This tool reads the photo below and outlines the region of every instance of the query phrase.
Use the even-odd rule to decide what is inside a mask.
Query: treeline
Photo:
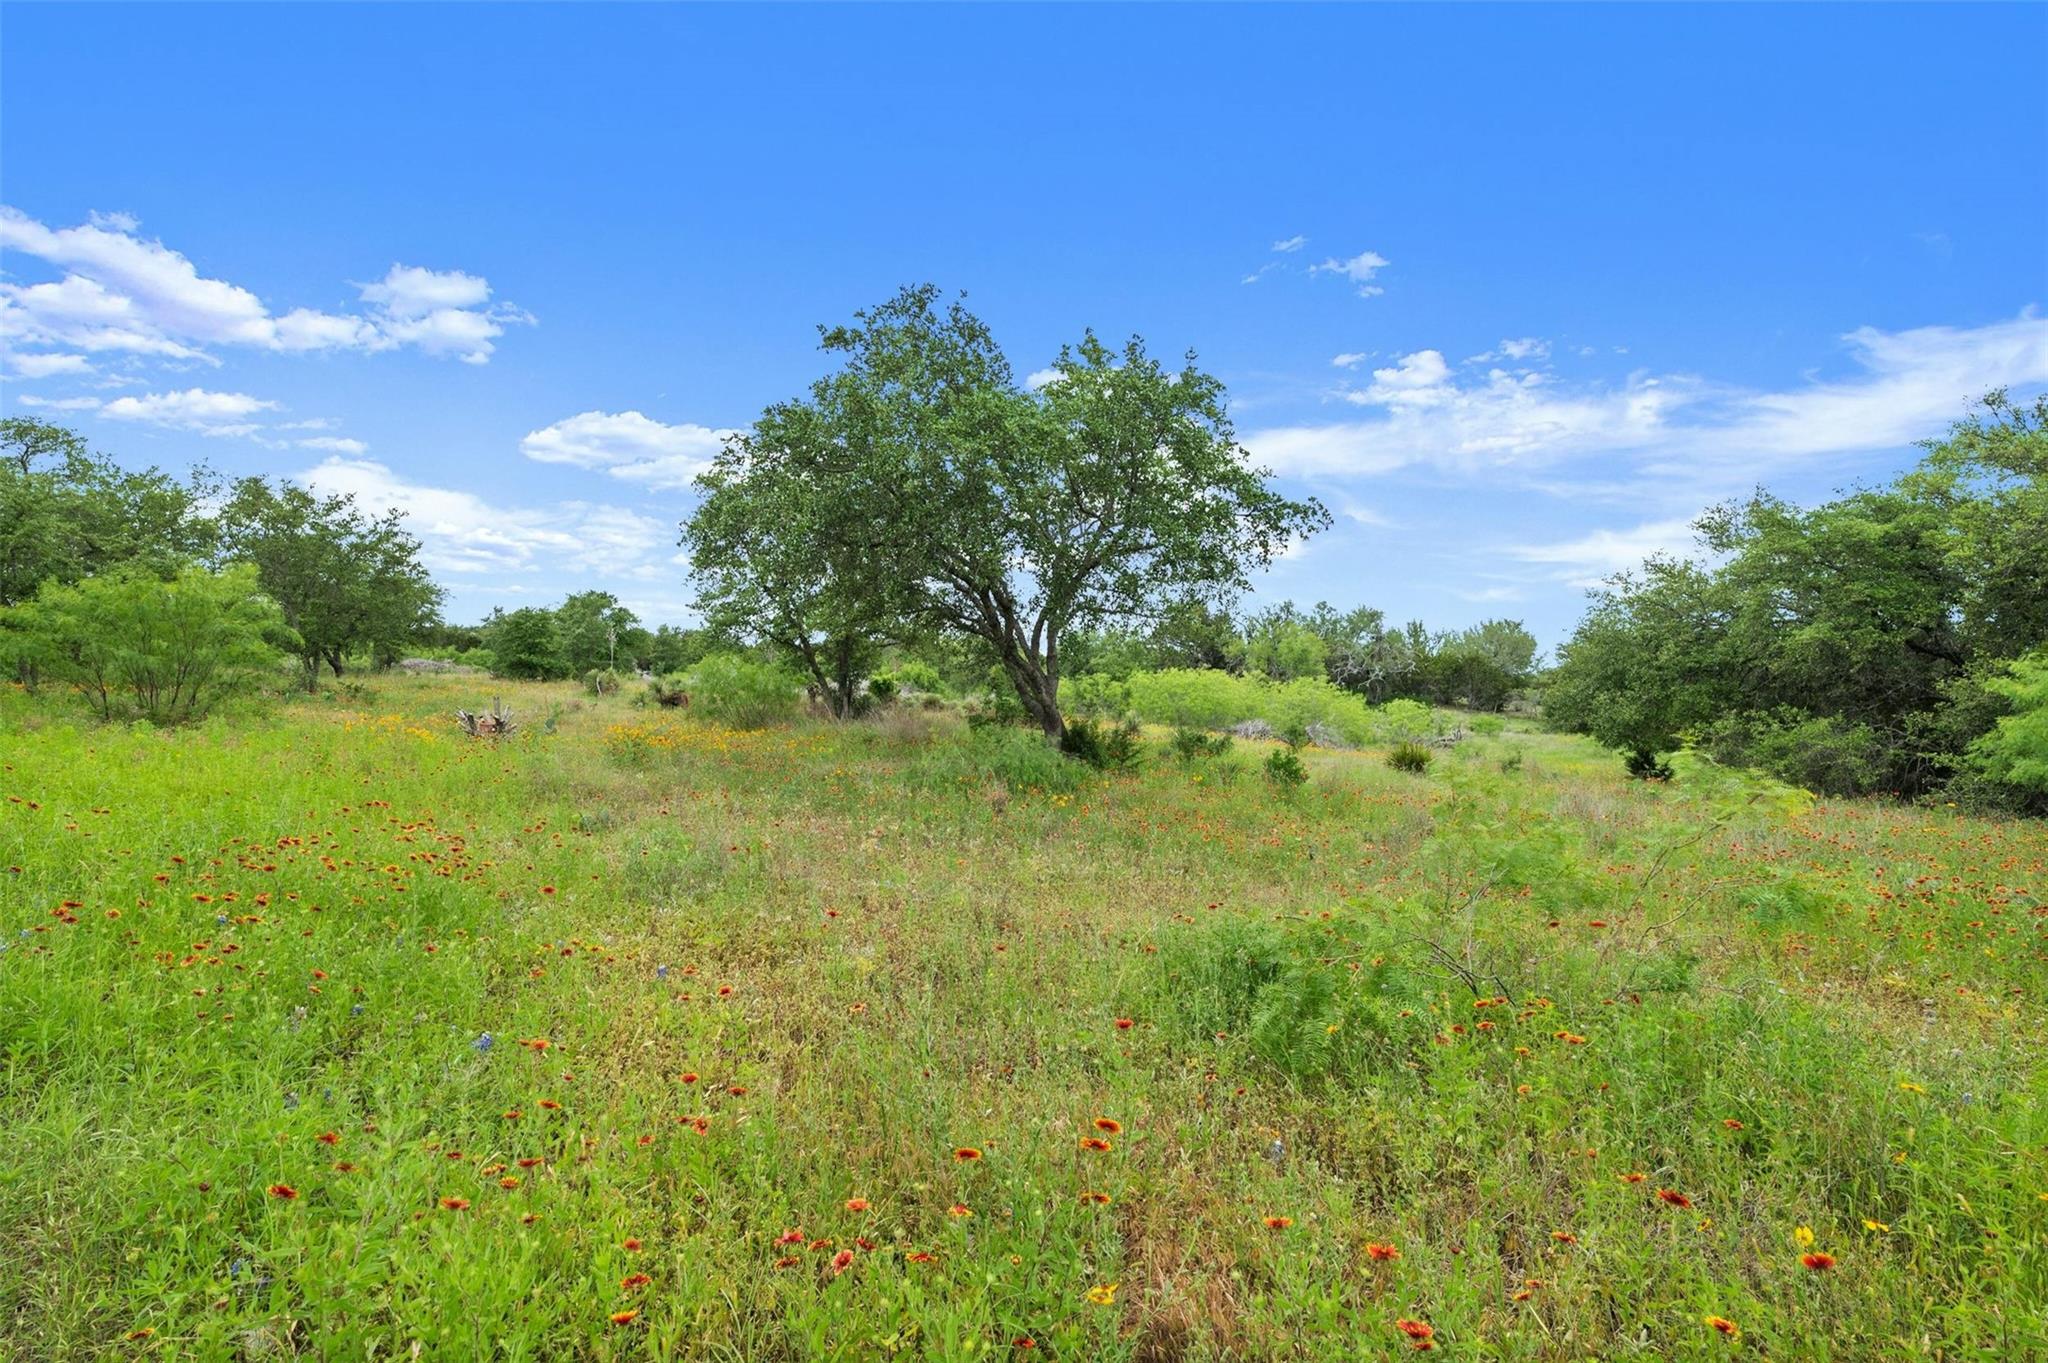
[[[386,664],[437,618],[442,593],[420,562],[418,542],[402,529],[399,513],[371,514],[348,496],[323,496],[296,485],[253,476],[224,482],[202,469],[182,481],[157,469],[126,471],[67,429],[32,419],[0,420],[0,671],[29,686],[52,682],[76,688],[107,718],[124,713],[175,721],[203,713],[226,696],[258,684],[281,655],[297,659],[301,684],[312,690],[324,669],[339,677],[353,657]]]
[[[611,592],[593,590],[569,594],[559,606],[495,610],[478,625],[434,624],[418,634],[416,654],[487,668],[496,675],[523,680],[581,678],[597,672],[672,674],[695,664],[714,651],[743,649],[743,642],[713,631],[663,624],[651,630]]]
[[[1892,482],[1802,510],[1765,493],[1711,510],[1698,524],[1705,561],[1654,558],[1601,591],[1547,679],[1542,702],[1550,720],[1621,749],[1638,775],[1660,775],[1664,756],[1688,741],[1723,763],[1762,769],[1816,791],[1839,794],[1885,793],[2039,812],[2048,811],[2048,398],[2024,408],[2000,392],[1934,442],[1914,469]]]

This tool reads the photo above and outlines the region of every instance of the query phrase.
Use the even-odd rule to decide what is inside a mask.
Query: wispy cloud
[[[277,408],[277,403],[241,393],[215,392],[195,387],[187,390],[122,397],[97,405],[100,416],[112,420],[143,423],[218,437],[252,436],[262,425],[248,418]]]
[[[1684,480],[1707,474],[1754,476],[1795,460],[1901,447],[1939,432],[1988,388],[2048,383],[2048,320],[2029,314],[1977,328],[1929,327],[1889,333],[1866,326],[1841,338],[1853,373],[1763,392],[1686,375],[1635,374],[1616,384],[1566,384],[1544,370],[1456,369],[1435,349],[1418,350],[1372,372],[1370,384],[1340,388],[1336,396],[1370,413],[1354,420],[1271,428],[1247,434],[1246,443],[1263,461],[1288,474],[1331,478],[1368,476],[1414,466],[1456,470],[1507,469],[1530,473],[1592,458],[1626,458],[1625,474]]]
[[[1390,261],[1374,251],[1368,250],[1346,259],[1332,257],[1310,267],[1309,274],[1335,274],[1355,284],[1359,296],[1369,298],[1382,294],[1385,290],[1373,282],[1378,272],[1389,265]]]

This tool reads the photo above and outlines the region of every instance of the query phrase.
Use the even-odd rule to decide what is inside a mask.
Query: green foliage
[[[1143,762],[1143,747],[1138,724],[1133,719],[1121,722],[1100,722],[1087,717],[1069,718],[1059,741],[1060,751],[1099,770],[1128,772],[1136,770]]]
[[[1156,614],[1170,603],[1243,589],[1250,571],[1329,519],[1319,506],[1279,497],[1235,440],[1220,382],[1189,363],[1175,372],[1160,366],[1137,339],[1114,351],[1089,333],[1054,360],[1057,378],[1035,389],[1019,385],[986,326],[956,301],[942,310],[937,288],[916,286],[822,334],[824,347],[844,361],[838,371],[813,383],[808,398],[772,407],[705,478],[706,506],[687,531],[724,578],[711,584],[719,598],[744,599],[746,618],[766,635],[777,612],[801,623],[805,637],[836,638],[833,620],[903,620],[979,641],[1033,720],[1055,737],[1064,725],[1058,695],[1060,643],[1071,632]]]
[[[1385,740],[1410,741],[1421,738],[1431,732],[1433,717],[1428,707],[1416,701],[1404,698],[1390,701],[1376,712],[1374,729],[1375,737]]]
[[[1616,579],[1598,599],[1562,654],[1543,697],[1546,713],[1560,727],[1582,730],[1617,748],[1651,754],[1672,750],[1687,732],[1703,733],[1718,749],[1832,792],[1878,789],[1925,797],[1972,764],[1972,746],[1998,718],[1981,683],[1999,664],[2048,644],[2048,431],[2048,398],[2025,409],[1994,393],[1941,441],[1931,442],[1919,467],[1891,483],[1803,510],[1765,494],[1709,511],[1697,525],[1713,566],[1657,559]]]
[[[1232,735],[1211,733],[1201,729],[1183,725],[1175,727],[1170,742],[1170,749],[1175,757],[1184,762],[1195,762],[1225,757],[1232,749],[1234,742]]]
[[[1265,778],[1277,789],[1283,791],[1297,790],[1307,784],[1309,776],[1296,744],[1284,744],[1269,751],[1263,765]]]
[[[1244,651],[1244,664],[1247,670],[1277,681],[1290,681],[1302,678],[1323,680],[1329,652],[1328,644],[1305,623],[1286,615],[1268,612],[1248,623]]]
[[[981,763],[1013,793],[1067,794],[1079,789],[1088,777],[1089,767],[1062,754],[1044,735],[1013,725],[1003,726],[989,725],[974,732],[975,751]]]
[[[557,619],[552,611],[536,607],[526,607],[495,616],[487,628],[487,638],[495,662],[494,673],[504,677],[529,680],[544,680],[568,675]]]
[[[594,697],[617,694],[621,689],[624,679],[620,673],[607,668],[596,668],[585,671],[582,680],[585,691]]]
[[[131,561],[158,575],[172,574],[184,561],[203,556],[213,544],[214,525],[201,509],[213,487],[203,471],[183,486],[154,468],[134,473],[91,451],[82,437],[65,428],[27,418],[0,418],[0,608],[29,602],[45,582],[72,583]]]
[[[1992,729],[1974,741],[1969,754],[1983,772],[2000,782],[2048,793],[2048,649],[2040,649],[2010,661],[2005,676],[1988,680],[1988,688],[2011,703],[2012,713],[1999,717]]]
[[[1505,732],[1506,724],[1500,716],[1492,714],[1475,715],[1468,723],[1470,728],[1475,735],[1483,737],[1495,737]]]
[[[758,728],[787,720],[795,714],[799,691],[795,679],[780,667],[737,654],[714,654],[697,663],[684,677],[684,685],[690,696],[692,709],[703,717],[740,728]]]
[[[1633,779],[1648,781],[1668,781],[1674,778],[1673,767],[1654,751],[1641,748],[1630,748],[1623,753],[1624,768]]]
[[[599,670],[616,670],[622,661],[629,667],[637,659],[633,647],[637,630],[637,617],[607,591],[586,591],[570,595],[554,610],[562,667],[569,675],[580,675]]]
[[[0,610],[11,626],[5,632],[45,679],[69,685],[103,720],[138,719],[155,724],[181,724],[202,718],[228,698],[258,690],[280,662],[279,646],[296,644],[274,603],[262,593],[253,566],[241,565],[216,573],[190,567],[166,579],[138,565],[124,565],[71,585],[48,582],[32,604]]]
[[[339,678],[349,655],[362,650],[382,664],[400,657],[405,644],[436,619],[443,594],[419,562],[420,543],[403,528],[403,515],[395,509],[373,517],[358,507],[352,494],[322,496],[295,484],[250,477],[236,481],[218,516],[222,560],[254,564],[265,592],[276,602],[295,635],[307,690],[314,689],[323,662]]]
[[[894,700],[898,691],[898,684],[894,676],[878,674],[869,678],[867,685],[867,696],[877,704],[886,704]]]
[[[1724,766],[1754,768],[1817,793],[1833,795],[1858,795],[1878,790],[1888,771],[1885,741],[1868,726],[1833,716],[1816,716],[1789,705],[1767,713],[1749,712],[1727,716],[1703,728],[1696,741],[1702,751]]]
[[[1388,753],[1386,759],[1387,765],[1393,769],[1414,774],[1426,773],[1433,759],[1429,749],[1417,743],[1404,741],[1393,747]]]

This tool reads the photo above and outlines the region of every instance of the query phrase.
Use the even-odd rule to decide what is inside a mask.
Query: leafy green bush
[[[189,567],[168,580],[142,567],[125,565],[72,585],[46,584],[32,603],[2,612],[16,665],[26,664],[44,678],[71,686],[102,719],[141,719],[157,725],[199,720],[230,696],[255,693],[281,660],[281,646],[297,643],[274,602],[261,592],[255,567],[241,564],[216,573]]]
[[[1127,719],[1122,724],[1098,723],[1086,716],[1070,718],[1060,742],[1061,751],[1099,770],[1132,771],[1142,762],[1142,744],[1137,723]]]
[[[1889,769],[1888,747],[1869,726],[1830,716],[1816,716],[1789,706],[1766,712],[1750,712],[1722,717],[1701,731],[1698,747],[1724,766],[1754,768],[1813,791],[1833,795],[1861,795],[1882,787]]]
[[[1090,768],[1061,754],[1040,734],[1020,728],[995,726],[978,731],[974,737],[975,751],[984,765],[1013,792],[1067,793],[1078,789],[1087,779]]]
[[[488,644],[494,659],[493,674],[516,679],[542,680],[563,677],[566,672],[562,643],[554,613],[540,608],[528,607],[507,613],[489,627]]]
[[[593,668],[584,673],[582,680],[585,691],[595,697],[616,694],[620,691],[623,679],[620,673],[608,668]]]
[[[1217,730],[1258,714],[1261,708],[1256,684],[1228,673],[1207,669],[1171,669],[1134,673],[1125,681],[1131,710],[1144,720],[1160,723]]]
[[[1998,718],[1992,730],[1980,737],[1970,748],[1970,756],[1979,769],[1997,781],[2048,793],[2048,649],[2038,649],[2010,662],[2007,675],[1986,681],[1987,688],[2011,703],[2014,713]]]
[[[1474,735],[1486,737],[1498,736],[1505,731],[1505,720],[1497,714],[1483,714],[1472,717],[1468,724]]]
[[[877,704],[887,704],[895,699],[899,685],[894,677],[884,674],[879,674],[869,678],[867,686],[867,697]]]
[[[1127,713],[1131,707],[1128,686],[1112,677],[1100,674],[1085,674],[1062,679],[1060,686],[1060,699],[1063,712],[1095,717],[1115,719]]]
[[[1223,757],[1231,751],[1234,741],[1230,734],[1212,734],[1200,729],[1187,726],[1175,727],[1170,743],[1170,749],[1174,756],[1184,762],[1190,762]]]
[[[1263,767],[1266,777],[1276,788],[1284,791],[1297,789],[1305,785],[1309,779],[1307,770],[1298,753],[1293,746],[1282,746],[1274,749],[1268,754]]]
[[[1402,742],[1390,750],[1386,759],[1387,765],[1397,770],[1417,774],[1426,772],[1431,764],[1432,756],[1430,750],[1415,742]]]
[[[757,728],[790,718],[797,706],[798,687],[794,679],[779,667],[736,654],[714,654],[700,661],[682,678],[694,710],[708,718],[740,728]]]
[[[1433,717],[1429,707],[1419,702],[1403,698],[1390,701],[1375,711],[1376,738],[1400,741],[1412,741],[1429,733],[1433,723]]]
[[[1625,752],[1623,758],[1625,768],[1630,776],[1639,780],[1651,780],[1668,781],[1673,778],[1673,768],[1653,751],[1637,748]]]
[[[918,660],[908,660],[899,664],[889,674],[902,690],[942,696],[946,693],[946,686],[938,670],[929,664]]]

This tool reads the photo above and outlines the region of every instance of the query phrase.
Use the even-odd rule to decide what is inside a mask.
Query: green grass
[[[171,734],[89,727],[15,692],[0,700],[0,1357],[1329,1359],[1394,1357],[1411,1346],[1396,1321],[1426,1322],[1441,1356],[1482,1359],[2040,1357],[2048,1347],[2048,938],[2044,827],[1863,803],[1725,824],[1685,788],[1628,783],[1610,754],[1520,726],[1440,752],[1425,775],[1389,770],[1384,752],[1306,753],[1310,785],[1279,792],[1260,775],[1264,744],[1183,764],[1156,733],[1142,774],[1108,779],[943,714],[740,733],[560,687],[512,687],[523,729],[498,745],[463,739],[448,714],[490,699],[466,678],[395,678],[255,719]]]

